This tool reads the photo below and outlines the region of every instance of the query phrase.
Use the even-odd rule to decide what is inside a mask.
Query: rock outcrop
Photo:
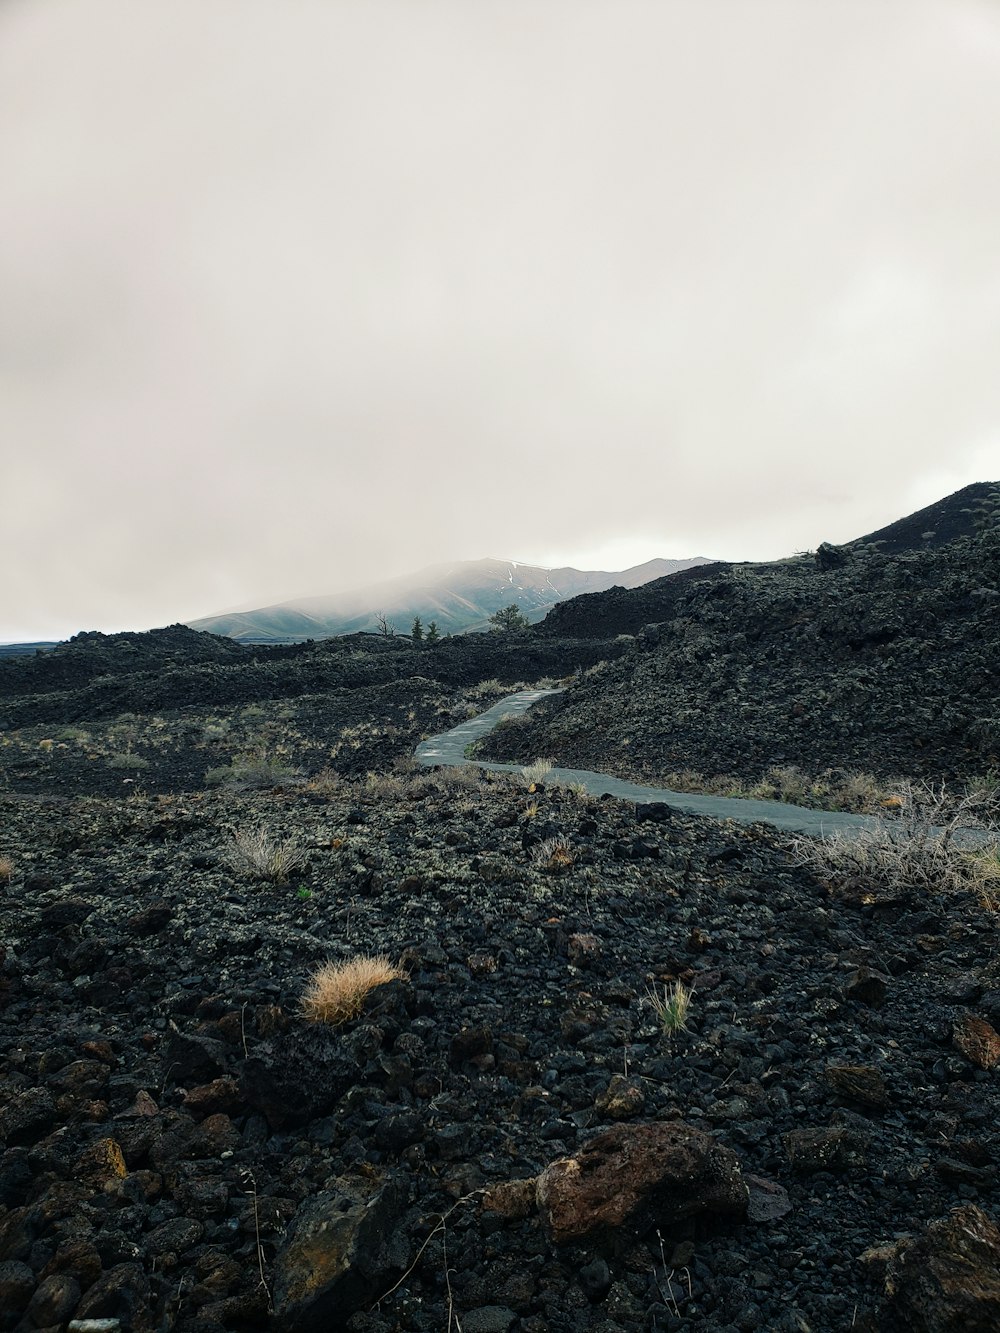
[[[586,1143],[576,1155],[553,1162],[537,1179],[537,1204],[549,1235],[557,1245],[580,1241],[605,1242],[621,1240],[623,1233],[641,1236],[657,1226],[665,1228],[688,1218],[709,1216],[740,1220],[746,1216],[748,1192],[735,1154],[702,1131],[679,1122],[614,1127]]]

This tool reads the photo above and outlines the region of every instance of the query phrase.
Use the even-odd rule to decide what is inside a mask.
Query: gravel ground
[[[70,1317],[118,1319],[121,1329],[301,1329],[507,1331],[906,1329],[919,1326],[882,1288],[863,1252],[925,1228],[960,1204],[996,1210],[1000,1104],[995,1071],[962,1033],[1000,1021],[995,918],[969,897],[836,891],[794,866],[776,833],[645,807],[443,771],[352,783],[331,795],[299,788],[240,797],[217,792],[62,799],[9,795],[0,800],[1,853],[12,862],[0,895],[0,1328],[66,1328]],[[626,1135],[666,1124],[730,1150],[753,1203],[747,1217],[653,1213],[557,1240],[534,1179],[611,1127]],[[313,1027],[298,1015],[303,986],[317,964],[384,951],[407,978],[375,992],[369,1011],[340,1030]],[[239,877],[225,860],[231,829],[261,827],[304,850],[309,860],[282,885]],[[686,1030],[665,1033],[650,998],[679,979],[694,988]],[[331,1288],[317,1277],[316,1226],[344,1269]],[[969,1320],[926,1328],[994,1328]]]

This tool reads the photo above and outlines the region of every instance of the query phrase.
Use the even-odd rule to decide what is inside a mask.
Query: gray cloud
[[[1000,10],[988,3],[641,3],[636,0],[423,0],[213,0],[55,0],[0,8],[0,481],[4,494],[0,639],[162,623],[244,603],[331,591],[450,557],[505,555],[544,563],[629,564],[656,554],[764,557],[860,534],[969,481],[1000,476]]]

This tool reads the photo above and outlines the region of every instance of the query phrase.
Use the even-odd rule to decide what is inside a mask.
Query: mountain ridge
[[[338,593],[297,598],[246,611],[223,613],[186,622],[193,628],[251,644],[329,637],[379,629],[379,616],[384,616],[397,632],[408,633],[415,616],[425,624],[434,619],[441,634],[489,629],[489,616],[514,601],[531,623],[539,621],[556,603],[577,595],[618,586],[629,588],[708,562],[703,556],[681,560],[653,559],[621,571],[579,570],[571,566],[549,568],[515,560],[487,559],[443,562],[424,567],[416,572]]]

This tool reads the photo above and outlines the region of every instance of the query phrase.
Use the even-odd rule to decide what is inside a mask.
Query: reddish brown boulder
[[[736,1155],[707,1134],[679,1121],[632,1126],[618,1125],[587,1143],[576,1156],[555,1161],[538,1178],[536,1197],[540,1213],[552,1239],[556,1244],[609,1236],[623,1229],[640,1236],[656,1225],[665,1226],[688,1217],[713,1214],[741,1219],[746,1215],[748,1195]]]
[[[884,1291],[892,1311],[902,1326],[916,1333],[994,1333],[1000,1326],[1000,1228],[976,1205],[963,1205],[930,1225],[920,1236],[903,1240],[868,1253],[862,1258],[883,1272]]]
[[[984,1019],[971,1015],[964,1015],[955,1025],[953,1031],[953,1043],[973,1064],[984,1070],[990,1069],[1000,1061],[1000,1034]]]
[[[495,1213],[509,1220],[520,1220],[530,1215],[535,1208],[536,1178],[528,1178],[497,1183],[485,1192],[482,1202],[483,1211]]]
[[[210,1082],[188,1090],[183,1096],[183,1104],[196,1115],[209,1116],[219,1112],[232,1113],[240,1107],[240,1093],[238,1081],[230,1076],[223,1076]]]

